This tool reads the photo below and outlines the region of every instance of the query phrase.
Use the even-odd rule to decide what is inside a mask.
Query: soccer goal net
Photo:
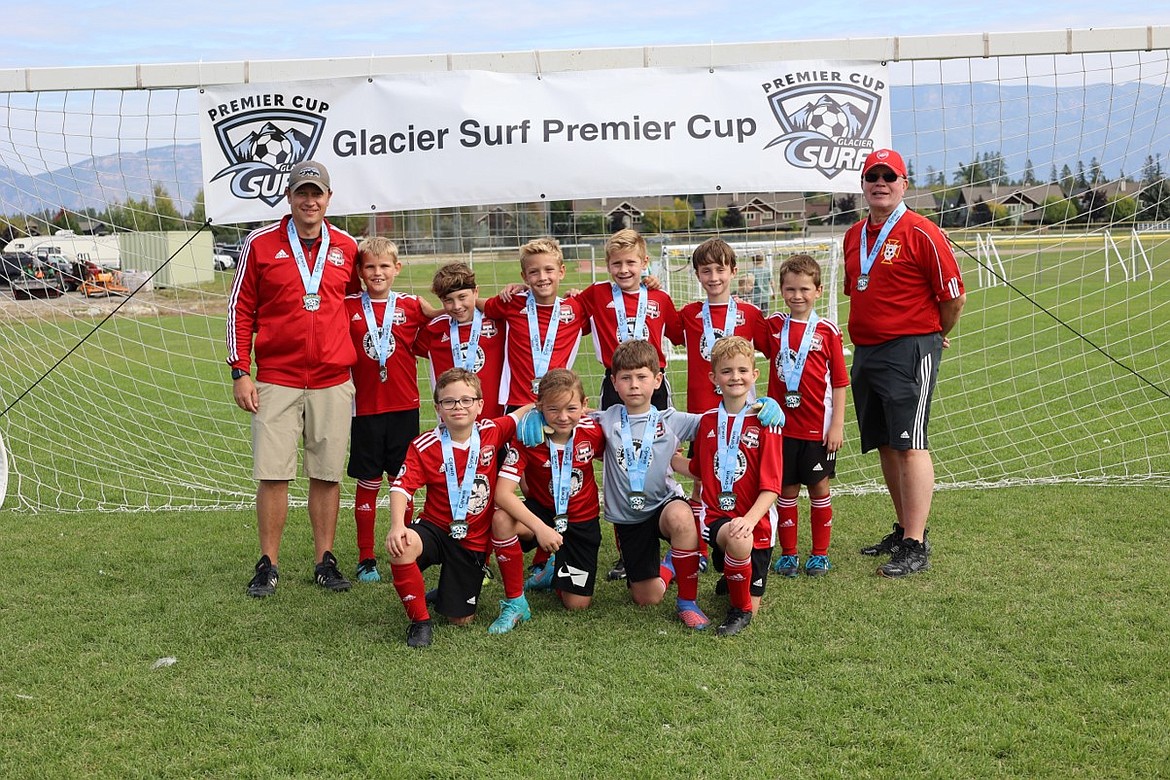
[[[967,309],[944,357],[931,420],[931,443],[941,488],[1074,482],[1105,484],[1170,483],[1170,179],[1162,156],[1170,151],[1170,28],[1151,28],[606,51],[622,68],[650,64],[711,69],[840,51],[844,57],[887,64],[893,141],[911,166],[907,205],[941,223],[954,243],[968,290]],[[5,250],[0,285],[0,485],[7,485],[2,507],[34,511],[227,507],[252,503],[249,419],[233,404],[224,356],[225,315],[234,254],[250,225],[206,224],[200,161],[198,93],[204,85],[433,70],[433,58],[387,58],[380,60],[153,66],[0,72],[0,226]],[[762,192],[688,192],[642,196],[622,191],[618,174],[607,197],[346,214],[333,221],[356,236],[385,235],[399,243],[405,268],[395,287],[426,296],[437,265],[456,260],[472,263],[484,296],[521,277],[515,246],[552,234],[566,246],[566,289],[605,279],[604,238],[619,227],[635,227],[647,237],[652,261],[678,306],[701,296],[689,264],[694,245],[717,235],[736,247],[742,276],[757,262],[772,272],[790,253],[807,252],[821,261],[826,288],[819,313],[846,323],[849,300],[840,294],[840,235],[865,212],[859,195],[799,191],[783,180]],[[877,459],[859,454],[850,407],[836,491],[879,490]],[[443,57],[449,68],[516,71],[531,66],[531,53]],[[602,371],[585,345],[575,366],[595,399]],[[536,65],[571,70],[590,58],[541,52]],[[685,402],[685,366],[670,361],[677,406]],[[288,138],[264,153],[289,154]],[[419,365],[424,400],[429,391],[425,366]],[[423,426],[435,418],[424,402]],[[292,497],[304,501],[302,480]]]

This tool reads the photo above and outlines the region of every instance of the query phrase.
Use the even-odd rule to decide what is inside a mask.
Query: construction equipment
[[[110,269],[92,269],[81,286],[81,290],[86,297],[105,297],[113,295],[123,296],[131,292],[123,283],[121,271]]]

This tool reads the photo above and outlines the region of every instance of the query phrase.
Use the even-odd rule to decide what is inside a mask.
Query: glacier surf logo
[[[815,169],[831,180],[844,171],[860,171],[865,158],[874,147],[872,135],[882,101],[883,83],[868,74],[813,71],[786,74],[762,85],[782,134],[771,140],[764,148],[783,147],[786,162],[796,168]]]
[[[218,106],[211,112],[218,144],[228,165],[213,175],[211,181],[230,176],[230,190],[234,197],[246,200],[259,200],[274,207],[284,199],[289,171],[296,163],[312,157],[323,134],[328,103],[298,95],[266,94],[241,98]]]

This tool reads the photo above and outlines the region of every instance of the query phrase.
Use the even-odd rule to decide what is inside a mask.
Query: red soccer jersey
[[[466,520],[469,526],[467,536],[459,543],[467,549],[482,552],[490,548],[491,517],[493,510],[493,490],[507,446],[516,433],[516,421],[511,415],[475,422],[480,436],[480,452]],[[452,520],[452,512],[448,493],[440,435],[437,428],[419,435],[409,446],[405,460],[391,489],[410,497],[423,486],[427,488],[425,502],[419,518],[449,533]],[[468,444],[452,446],[455,465],[461,483],[467,463]]]
[[[857,290],[861,264],[860,253],[861,230],[867,230],[867,246],[872,252],[882,226],[872,227],[867,218],[853,225],[846,233],[843,244],[845,277],[844,293],[851,298],[848,330],[853,344],[869,346],[880,344],[902,336],[924,335],[941,331],[938,302],[959,298],[964,288],[957,263],[946,239],[934,223],[920,215],[908,210],[891,231],[870,270],[866,290]]]
[[[612,356],[619,345],[619,316],[614,310],[613,283],[607,281],[592,284],[577,296],[591,319],[596,356],[606,369],[610,369]],[[666,363],[663,345],[664,333],[669,332],[678,333],[678,314],[670,297],[661,290],[649,290],[647,298],[647,308],[644,330],[635,337],[649,341],[659,354],[660,368],[665,369]],[[639,298],[638,293],[623,293],[625,309],[620,318],[620,326],[628,336],[633,330]]]
[[[481,331],[472,370],[480,379],[484,401],[482,418],[494,418],[504,414],[504,407],[500,395],[500,381],[504,370],[505,332],[499,321],[484,316],[481,322]],[[420,332],[415,344],[415,354],[429,359],[430,384],[433,390],[437,377],[454,366],[450,332],[450,317],[446,313],[430,321]],[[472,323],[468,322],[459,325],[458,336],[461,356],[466,354]]]
[[[418,409],[420,405],[415,357],[412,349],[418,333],[425,322],[418,297],[407,294],[397,294],[386,368],[387,378],[381,381],[375,341],[378,335],[369,332],[361,301],[362,295],[346,296],[345,304],[349,322],[349,333],[358,356],[352,370],[355,389],[355,414],[359,416]],[[388,300],[371,300],[374,315],[380,331],[384,325]]]
[[[533,387],[535,376],[534,358],[527,317],[528,292],[521,292],[506,303],[497,296],[486,300],[483,314],[507,324],[507,348],[503,374],[501,380],[501,398],[509,405],[518,406],[535,402],[536,396]],[[548,368],[570,368],[575,360],[582,336],[588,327],[588,316],[578,300],[574,298],[566,298],[561,301],[560,318]],[[538,339],[540,344],[544,343],[554,306],[537,304]]]
[[[841,332],[834,322],[818,319],[799,384],[800,404],[795,408],[784,407],[786,419],[782,435],[791,438],[822,442],[828,431],[833,412],[832,393],[834,388],[849,386],[849,380],[844,357]],[[769,337],[764,352],[770,360],[768,395],[784,406],[787,389],[781,373],[780,359],[783,346],[780,341],[784,321],[791,316],[786,313],[775,313],[768,318]],[[807,326],[807,321],[791,320],[788,349],[790,359],[794,361]]]
[[[599,493],[594,474],[593,461],[603,456],[605,448],[605,436],[600,426],[591,417],[583,417],[575,429],[573,439],[571,484],[568,511],[569,522],[583,522],[597,518],[600,513]],[[513,440],[500,473],[502,477],[519,482],[522,476],[527,478],[528,498],[551,510],[555,509],[552,485],[552,471],[554,467],[547,442],[534,447],[526,447],[517,440]]]
[[[710,358],[711,344],[706,343],[702,313],[703,302],[697,301],[686,304],[679,313],[677,330],[666,334],[673,343],[685,343],[687,354],[687,412],[700,414],[718,405],[721,399],[709,377],[711,371]],[[726,335],[738,335],[747,339],[763,352],[767,339],[766,321],[759,308],[749,302],[736,298],[736,322],[732,333],[725,330],[728,304],[714,304],[710,306],[710,315],[716,340]]]
[[[736,509],[728,511],[719,509],[720,480],[716,471],[718,446],[718,414],[716,408],[705,413],[700,420],[694,444],[691,473],[700,479],[702,501],[705,507],[705,523],[709,524],[718,518],[743,516],[755,502],[762,491],[772,491],[779,494],[782,486],[783,448],[781,435],[760,424],[754,412],[749,410],[745,417],[738,450],[733,489],[736,497]],[[775,545],[774,520],[775,510],[773,506],[754,528],[753,545],[756,549],[766,549]]]

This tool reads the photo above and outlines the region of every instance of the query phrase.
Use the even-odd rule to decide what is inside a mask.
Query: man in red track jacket
[[[357,357],[350,339],[344,296],[359,287],[355,271],[357,247],[352,237],[324,220],[332,193],[327,169],[318,162],[304,161],[291,168],[287,193],[291,213],[277,223],[255,230],[246,239],[229,298],[227,330],[228,356],[236,404],[252,414],[253,474],[258,483],[256,503],[261,556],[246,592],[256,598],[273,595],[278,579],[278,552],[288,510],[288,484],[296,475],[298,443],[304,442],[304,473],[309,479],[308,508],[316,552],[315,582],[332,591],[347,591],[351,585],[340,573],[332,549],[339,508],[340,483],[344,470],[354,389],[349,372]],[[254,353],[257,371],[254,382],[250,371]]]

